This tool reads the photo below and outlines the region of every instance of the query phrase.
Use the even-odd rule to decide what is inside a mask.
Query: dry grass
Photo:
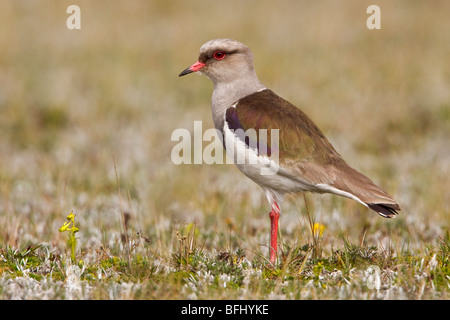
[[[8,1],[0,3],[0,269],[0,298],[31,298],[262,298],[365,299],[370,298],[449,299],[448,235],[450,206],[448,187],[450,183],[450,81],[449,2],[397,1],[376,1],[382,11],[382,30],[369,31],[365,26],[369,1],[319,2],[304,1],[219,3],[208,1],[115,1],[113,6],[86,0],[76,2],[82,9],[82,30],[70,32],[65,26],[69,1]],[[209,108],[212,86],[207,79],[193,76],[178,79],[178,73],[196,60],[200,44],[215,37],[233,37],[249,45],[254,52],[256,69],[263,83],[303,109],[320,126],[344,158],[394,195],[403,209],[396,220],[384,220],[352,201],[332,196],[307,195],[315,221],[326,226],[319,255],[310,255],[311,238],[302,197],[287,196],[281,219],[281,263],[274,269],[264,263],[269,235],[268,208],[262,191],[231,165],[174,165],[170,160],[172,130],[179,128],[193,129],[193,120],[203,120],[203,128],[213,127]],[[80,274],[66,262],[66,237],[57,231],[72,210],[78,215]],[[366,289],[367,267],[372,263],[381,266],[385,291]],[[190,245],[181,239],[185,224],[195,223]]]

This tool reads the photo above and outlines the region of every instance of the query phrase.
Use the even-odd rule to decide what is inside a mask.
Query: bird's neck
[[[231,82],[226,82],[214,83],[214,91],[212,97],[212,110],[213,120],[216,128],[223,131],[224,119],[224,115],[227,109],[240,99],[249,95],[257,91],[260,91],[266,89],[264,85],[260,83],[255,74],[253,77],[239,78]]]

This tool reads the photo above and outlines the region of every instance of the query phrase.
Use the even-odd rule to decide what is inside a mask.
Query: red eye
[[[224,51],[218,51],[214,52],[213,56],[216,60],[220,60],[224,59],[226,55]]]

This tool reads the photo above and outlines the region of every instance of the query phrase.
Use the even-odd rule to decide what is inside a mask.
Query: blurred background
[[[263,192],[232,165],[173,165],[170,156],[172,148],[171,132],[179,127],[193,131],[194,120],[203,120],[203,130],[213,127],[210,106],[212,83],[206,78],[193,75],[179,79],[177,74],[197,60],[200,46],[209,39],[224,37],[237,39],[252,48],[259,79],[268,87],[299,107],[313,119],[348,163],[368,176],[395,197],[402,209],[397,220],[385,220],[351,200],[328,195],[308,195],[308,202],[316,220],[328,228],[325,244],[339,246],[339,234],[343,232],[357,242],[365,232],[365,241],[376,241],[388,237],[399,245],[421,246],[436,239],[448,230],[450,206],[450,89],[449,1],[247,1],[223,2],[202,0],[194,1],[98,1],[2,0],[0,4],[0,245],[22,246],[43,243],[64,248],[65,239],[57,231],[72,210],[77,214],[80,230],[80,241],[85,251],[98,245],[111,246],[123,232],[123,212],[130,218],[128,232],[139,232],[150,239],[153,251],[170,251],[176,241],[174,232],[181,224],[194,222],[201,232],[205,246],[217,250],[231,244],[257,251],[268,242],[269,233],[268,207]],[[303,241],[299,235],[305,227],[305,211],[302,196],[288,196],[280,222],[283,242]],[[367,7],[376,3],[381,9],[381,30],[366,29]],[[81,8],[81,30],[68,30],[66,9],[73,3]]]

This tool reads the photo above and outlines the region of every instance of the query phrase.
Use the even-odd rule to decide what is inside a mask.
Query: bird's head
[[[241,79],[247,77],[254,77],[255,75],[253,64],[253,56],[251,50],[244,44],[235,40],[229,39],[215,39],[206,43],[201,46],[198,61],[183,71],[179,75],[180,77],[194,72],[199,72],[211,79],[214,84],[221,83],[231,82],[237,79]]]

